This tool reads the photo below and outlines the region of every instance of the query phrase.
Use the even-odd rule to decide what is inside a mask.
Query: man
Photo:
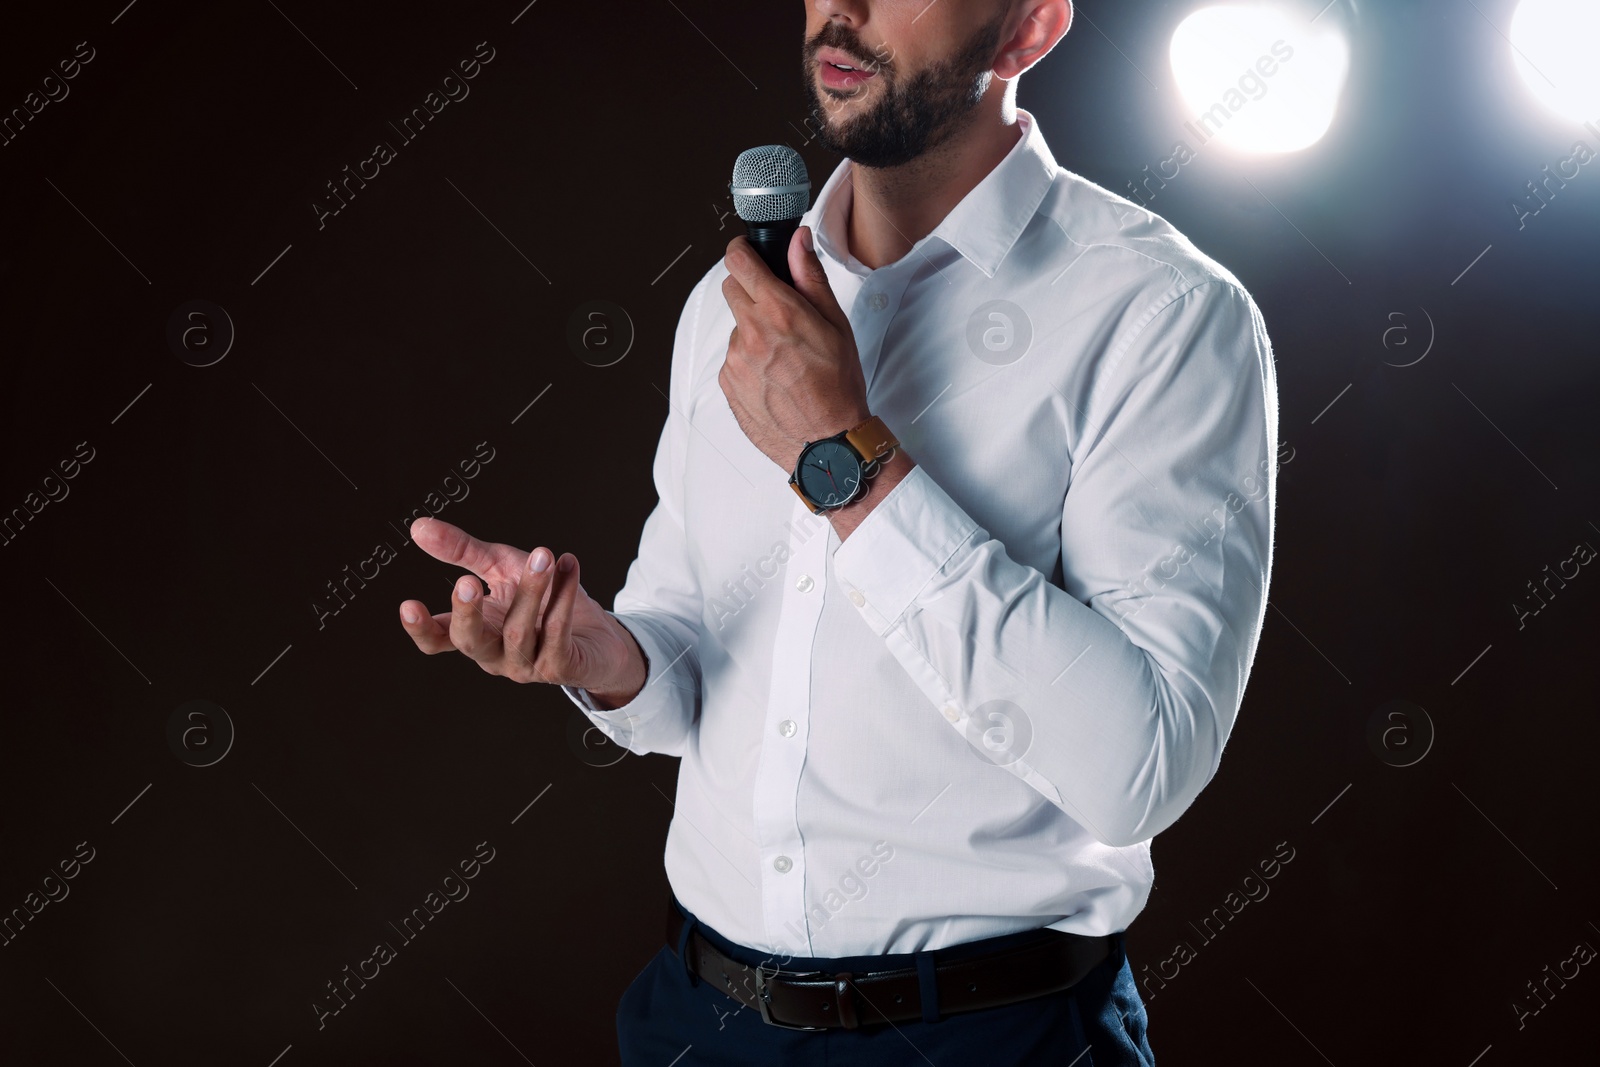
[[[619,745],[682,757],[667,850],[670,940],[625,992],[616,1020],[624,1064],[838,1063],[1152,1064],[1144,1011],[1122,944],[1152,885],[1149,839],[1178,819],[1215,772],[1241,700],[1263,621],[1272,550],[1277,424],[1276,372],[1260,312],[1236,279],[1159,218],[1057,166],[1030,115],[1015,108],[1016,79],[1061,40],[1072,18],[1069,0],[816,0],[807,6],[804,69],[818,141],[847,158],[824,184],[788,252],[795,287],[779,283],[741,236],[690,293],[676,332],[666,419],[652,469],[659,498],[612,613],[582,591],[576,557],[486,544],[437,519],[412,526],[419,546],[488,580],[462,579],[448,616],[405,602],[405,626],[425,652],[459,649],[494,674],[558,684]]]

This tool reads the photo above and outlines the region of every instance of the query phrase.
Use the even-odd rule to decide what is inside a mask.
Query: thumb
[[[792,238],[788,251],[788,261],[795,288],[826,318],[837,328],[848,329],[848,318],[840,307],[828,281],[825,270],[815,250],[811,226],[800,226]]]

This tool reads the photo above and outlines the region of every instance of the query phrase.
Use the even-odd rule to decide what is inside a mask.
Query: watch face
[[[861,464],[853,450],[840,441],[826,440],[811,444],[803,453],[798,471],[800,487],[811,500],[823,507],[834,507],[842,505],[854,497],[860,484],[862,472]]]

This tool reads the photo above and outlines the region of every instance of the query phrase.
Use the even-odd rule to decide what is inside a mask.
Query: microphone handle
[[[800,223],[801,218],[797,218],[757,223],[746,222],[748,240],[772,272],[786,284],[793,284],[787,260],[787,252],[790,242]]]

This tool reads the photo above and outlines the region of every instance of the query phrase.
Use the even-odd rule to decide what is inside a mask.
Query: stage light
[[[1554,112],[1579,123],[1600,119],[1600,69],[1594,62],[1593,52],[1600,35],[1600,7],[1592,0],[1524,0],[1513,14],[1509,29],[1514,63],[1535,96]]]
[[[1349,68],[1349,45],[1332,18],[1312,20],[1302,5],[1242,4],[1207,7],[1193,13],[1175,29],[1170,50],[1173,72],[1195,136],[1249,152],[1282,153],[1304,149],[1321,139],[1332,124]]]

